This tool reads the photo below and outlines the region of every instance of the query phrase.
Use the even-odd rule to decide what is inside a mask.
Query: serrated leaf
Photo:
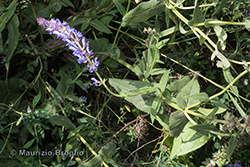
[[[193,151],[196,150],[204,145],[209,139],[210,138],[190,128],[191,126],[192,128],[192,123],[190,122],[189,121],[183,130],[183,132],[176,138],[174,138],[173,145],[170,156],[172,159],[175,155],[176,156],[184,155]]]
[[[178,137],[187,123],[188,121],[188,120],[182,111],[177,111],[173,112],[170,116],[169,127],[170,132],[170,136],[174,137]]]
[[[53,125],[62,126],[63,126],[67,129],[71,130],[76,128],[75,126],[68,117],[64,116],[59,116],[55,115],[51,117],[50,116],[49,120]]]
[[[195,0],[195,8],[193,12],[193,16],[192,21],[191,19],[188,23],[189,26],[192,26],[198,23],[204,22],[205,19],[204,18],[203,14],[200,10],[198,2],[198,0]]]
[[[158,3],[161,1],[155,0],[149,0],[151,1],[141,3],[136,7],[130,11],[123,17],[122,22],[122,26],[124,27],[131,23],[142,22],[142,21],[146,21],[151,17],[159,14],[163,12],[165,8],[165,4],[162,2],[163,3]]]
[[[101,32],[107,33],[108,34],[112,34],[112,32],[106,27],[108,26],[106,26],[100,21],[96,19],[95,19],[91,21],[90,24],[92,27]]]

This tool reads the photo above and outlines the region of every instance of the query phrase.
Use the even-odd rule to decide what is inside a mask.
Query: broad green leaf
[[[203,14],[200,10],[198,2],[198,0],[195,0],[195,8],[193,12],[193,16],[192,21],[191,19],[188,23],[189,26],[192,26],[198,23],[204,22],[205,19],[204,18]]]
[[[200,100],[205,102],[209,101],[209,99],[208,95],[204,92],[200,93],[197,93],[185,96],[183,97],[195,100]]]
[[[99,152],[99,154],[107,160],[108,159],[112,158],[112,157],[116,152],[116,145],[114,141],[112,141],[108,142],[105,146],[103,146]]]
[[[174,112],[170,115],[169,125],[170,135],[170,136],[174,137],[178,137],[187,123],[188,123],[188,120],[182,111],[176,111]]]
[[[230,68],[225,68],[227,69],[223,69],[223,73],[224,77],[227,82],[227,83],[231,83],[234,79],[234,78],[231,73],[230,70]],[[235,86],[230,86],[231,91],[238,97],[239,95],[238,88]]]
[[[84,87],[84,83],[80,80],[78,78],[75,82],[80,88],[86,92],[88,92],[85,86]]]
[[[15,12],[17,4],[16,5],[17,0],[14,0],[11,4],[7,9],[8,9],[6,12],[1,15],[0,20],[0,33],[2,32],[5,27],[5,25],[8,21],[9,23],[10,18],[12,17]]]
[[[231,138],[230,138],[227,150],[227,160],[230,160],[231,156],[235,149],[237,145],[238,140],[236,136],[231,136]]]
[[[114,3],[119,12],[122,16],[124,16],[126,12],[122,4],[117,0],[113,0]]]
[[[149,0],[151,1],[141,3],[136,7],[130,11],[123,17],[122,22],[122,26],[124,27],[131,23],[142,22],[142,21],[146,21],[151,17],[159,14],[163,12],[165,8],[165,4],[163,2],[161,3],[157,0]]]
[[[112,32],[108,29],[106,25],[105,25],[100,21],[96,19],[95,19],[91,21],[90,24],[92,27],[101,32],[107,33],[108,34],[112,34]]]
[[[200,86],[198,82],[194,77],[193,79],[186,84],[181,90],[181,92],[177,95],[176,99],[177,97],[177,104],[179,107],[184,109],[186,107],[190,106],[199,102],[199,100],[188,98],[187,97],[187,96],[199,93],[200,90]]]
[[[151,107],[150,116],[152,123],[154,123],[155,118],[159,111],[161,106],[161,96],[156,96],[153,102]]]
[[[33,144],[36,139],[33,139],[29,141],[22,147],[24,148],[28,148]]]
[[[177,156],[184,155],[193,151],[196,150],[204,145],[209,139],[210,138],[190,128],[191,126],[192,128],[192,124],[191,122],[187,123],[187,124],[183,130],[183,132],[176,138],[174,138],[173,145],[170,156],[171,158],[177,155]]]
[[[95,156],[89,161],[80,165],[79,167],[101,167],[101,165],[103,161],[101,155],[100,156],[99,154]]]
[[[169,116],[165,113],[161,114],[160,114],[156,116],[157,121],[162,125],[162,127],[166,129],[167,130],[169,130]]]
[[[239,112],[241,114],[242,118],[246,118],[246,114],[245,113],[236,101],[233,96],[229,93],[228,93],[235,106]]]
[[[51,124],[59,126],[63,126],[67,129],[72,130],[76,128],[75,126],[68,117],[64,116],[61,116],[55,115],[51,117],[50,116],[49,120],[51,123]]]
[[[211,57],[211,59],[212,61],[215,57],[216,56],[222,61],[218,61],[217,63],[217,67],[223,68],[227,68],[230,67],[230,63],[224,55],[222,54],[216,49],[213,53]]]
[[[246,19],[245,24],[246,29],[249,31],[250,31],[250,21]]]
[[[189,76],[186,76],[181,79],[177,80],[176,80],[167,86],[167,89],[172,92],[175,93],[179,92],[190,80]]]
[[[72,2],[69,1],[71,0],[63,0],[61,1],[68,5],[72,7],[73,9],[74,7],[74,6]]]
[[[226,30],[225,32],[224,29],[222,27],[218,26],[214,26],[214,30],[216,34],[217,38],[218,36],[218,41],[220,46],[222,50],[225,50],[226,46],[226,42],[227,36]]]
[[[119,94],[126,94],[125,100],[129,101],[130,102],[135,105],[138,109],[147,113],[150,113],[151,111],[151,107],[156,96],[159,96],[159,93],[157,93],[158,83],[153,83],[138,81],[129,80],[125,79],[120,79],[111,78],[109,81],[110,85],[114,87]],[[132,91],[143,88],[143,87],[148,89],[149,91],[151,93],[139,94],[135,96],[129,96],[127,95],[132,95],[136,94],[130,91]],[[163,113],[164,109],[161,105],[161,107],[158,113]],[[156,90],[152,92],[151,90]]]
[[[210,109],[203,108],[199,108],[197,111],[206,116],[210,116],[208,115],[213,116],[217,114],[220,114],[226,111],[228,109],[222,108],[217,106],[217,107]]]
[[[68,22],[70,27],[74,27],[81,24],[86,24],[88,21],[88,19],[84,18],[78,18],[80,19],[76,19],[72,21]]]
[[[165,44],[171,39],[168,38],[166,39],[164,39],[158,42],[157,44],[157,48],[160,49],[164,46],[165,46]]]
[[[225,109],[229,109],[227,106],[218,99],[216,98],[212,99],[209,101],[214,105]]]
[[[199,124],[195,125],[190,127],[190,128],[196,131],[201,134],[207,136],[208,138],[210,134],[213,134],[213,132],[218,132],[218,129],[212,125],[208,124]]]

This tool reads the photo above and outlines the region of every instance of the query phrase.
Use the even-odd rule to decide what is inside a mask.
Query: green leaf
[[[38,95],[35,96],[32,102],[33,106],[34,109],[39,101],[40,101],[41,97],[41,92],[39,91]]]
[[[213,126],[214,125],[206,124],[199,124],[195,125],[191,127],[190,128],[196,131],[201,134],[207,136],[208,138],[210,134],[213,134],[213,132],[218,132],[218,129]]]
[[[171,158],[177,155],[177,156],[184,155],[193,151],[199,148],[205,144],[209,139],[210,138],[204,135],[203,135],[192,129],[191,130],[192,124],[190,121],[185,127],[183,130],[183,132],[176,138],[174,138],[173,145],[170,156],[171,156]]]
[[[218,99],[214,98],[215,99],[211,99],[210,102],[214,105],[222,108],[229,109],[227,106]]]
[[[169,116],[165,113],[161,114],[160,114],[156,116],[157,121],[164,127],[162,128],[166,128],[164,129],[169,130]]]
[[[186,124],[187,124],[188,120],[182,111],[177,111],[173,112],[170,116],[170,125],[169,123],[170,136],[177,137],[179,136]]]
[[[246,20],[245,23],[245,27],[249,32],[250,30],[250,21],[248,20]]]
[[[245,113],[236,101],[233,96],[229,93],[228,93],[235,106],[239,112],[241,114],[242,118],[246,118],[246,114]]]
[[[216,15],[218,13],[226,6],[227,0],[221,0],[221,3],[218,8],[213,14],[212,16]],[[218,2],[218,0],[216,0],[216,5]]]
[[[126,12],[122,4],[117,0],[113,0],[114,3],[119,12],[122,16],[124,16]]]
[[[125,79],[120,79],[111,78],[109,81],[110,85],[114,87],[119,94],[126,94],[125,100],[129,101],[130,102],[135,105],[138,109],[147,113],[150,113],[151,111],[151,107],[156,96],[159,96],[159,93],[157,93],[158,83],[153,83],[138,81],[129,80]],[[147,90],[149,90],[143,94],[139,94],[135,96],[129,96],[127,95],[132,95],[136,94],[134,93],[136,89]],[[162,113],[163,113],[164,109],[161,105],[159,112]]]
[[[95,19],[91,21],[90,24],[92,27],[101,32],[107,33],[108,34],[112,34],[112,32],[106,27],[108,26],[106,26],[100,21],[96,19]]]
[[[216,56],[222,61],[218,61],[217,63],[217,67],[223,68],[227,68],[230,67],[230,64],[226,57],[222,54],[216,49],[213,53],[211,57],[211,59],[212,61],[215,57]]]
[[[105,157],[105,159],[111,159],[112,157],[116,152],[116,145],[114,141],[112,141],[108,142],[105,146],[103,146],[99,152],[99,154],[103,157]]]
[[[227,69],[223,69],[223,73],[224,77],[227,82],[227,83],[231,83],[234,79],[234,78],[231,73],[230,70],[230,68],[225,68]],[[238,88],[237,87],[232,85],[233,86],[230,86],[231,91],[238,97],[239,95]]]
[[[182,89],[180,93],[178,94],[176,98],[177,98],[177,104],[179,107],[184,109],[186,107],[190,106],[199,102],[200,101],[196,99],[188,98],[187,96],[199,93],[200,89],[200,86],[198,82],[194,77],[193,79],[186,84]]]
[[[73,9],[74,7],[73,3],[68,0],[63,0],[61,1],[68,5],[72,7]]]
[[[5,27],[5,25],[8,21],[9,23],[9,21],[15,12],[17,4],[16,5],[17,0],[14,0],[9,6],[7,11],[1,15],[0,20],[0,33],[2,32]]]
[[[12,57],[14,52],[16,49],[18,43],[19,31],[18,26],[19,28],[19,22],[18,18],[16,14],[14,14],[12,18],[10,20],[7,25],[8,31],[8,38],[9,42],[8,47],[8,51],[6,57],[6,62],[9,62],[11,58]]]
[[[164,68],[153,68],[151,74],[151,75],[155,75],[162,74],[169,71],[170,70],[168,70]]]
[[[84,87],[84,83],[80,80],[78,78],[75,82],[80,88],[86,92],[88,92],[85,86]]]
[[[188,23],[189,26],[192,26],[198,23],[204,22],[205,19],[204,18],[203,14],[200,10],[198,2],[198,0],[195,0],[195,8],[193,12],[193,16],[192,21],[191,19]]]
[[[181,79],[177,80],[176,80],[167,86],[167,89],[172,92],[175,93],[179,92],[190,80],[189,76],[186,76]]]
[[[31,139],[33,140],[28,141],[24,146],[23,148],[28,148],[34,143],[35,139]]]
[[[159,38],[161,38],[169,35],[179,30],[178,29],[176,26],[174,26],[172,27],[167,29],[160,32],[159,34]]]
[[[197,93],[185,96],[183,97],[195,100],[198,100],[206,102],[210,100],[209,99],[208,95],[204,92],[201,93]]]
[[[159,14],[163,12],[165,8],[165,4],[162,2],[163,3],[158,3],[161,1],[155,0],[149,0],[151,1],[141,3],[136,7],[130,11],[123,17],[122,22],[122,26],[124,27],[131,23],[142,22],[142,21],[146,21],[151,17]]]
[[[102,162],[103,162],[101,155],[97,154],[99,155],[94,156],[91,160],[85,163],[84,163],[78,167],[101,167]]]
[[[218,26],[214,26],[214,30],[218,38],[218,42],[221,49],[224,50],[225,50],[226,46],[226,42],[227,36],[226,30],[225,32],[224,29],[222,27]]]
[[[169,76],[170,70],[166,71],[168,72],[165,72],[161,79],[159,83],[159,87],[162,93],[164,92],[168,81],[169,81]]]
[[[237,145],[238,140],[236,136],[231,136],[231,138],[230,138],[227,150],[227,159],[230,160],[231,156],[235,149]]]
[[[75,126],[68,117],[64,116],[59,116],[55,115],[51,117],[50,116],[49,120],[51,123],[51,124],[59,126],[63,126],[67,129],[72,130],[76,128]]]
[[[157,98],[156,96],[153,102],[151,107],[150,116],[152,123],[154,123],[155,118],[159,111],[161,106],[161,96],[157,96]]]
[[[228,109],[222,108],[217,106],[217,107],[210,109],[203,108],[199,108],[197,111],[206,116],[210,116],[208,115],[213,116],[217,114],[220,114],[226,111]]]

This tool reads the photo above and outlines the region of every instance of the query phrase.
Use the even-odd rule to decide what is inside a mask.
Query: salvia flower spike
[[[61,22],[59,19],[54,19],[53,17],[50,21],[43,18],[37,18],[37,21],[39,25],[49,32],[50,35],[54,34],[55,35],[59,38],[68,43],[66,44],[68,48],[73,51],[73,55],[79,58],[77,60],[79,64],[84,63],[88,63],[87,67],[89,68],[89,72],[91,73],[95,71],[97,71],[97,69],[100,64],[96,56],[95,59],[90,59],[93,58],[93,54],[92,50],[89,50],[89,43],[85,41],[85,37],[79,32],[75,29],[70,27],[67,23],[66,21]]]

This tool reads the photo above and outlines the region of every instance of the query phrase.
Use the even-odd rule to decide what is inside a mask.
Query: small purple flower
[[[88,89],[90,88],[90,85],[87,83],[85,83],[84,86],[87,90]]]
[[[89,72],[92,73],[93,71],[97,71],[97,69],[100,64],[98,60],[97,61],[97,57],[95,57],[95,61],[92,60],[93,67],[92,67],[89,65],[86,66],[89,68]]]
[[[239,159],[236,163],[235,161],[235,164],[228,164],[227,167],[242,167],[240,163],[240,161]]]
[[[28,114],[31,113],[31,109],[28,105],[27,112]]]
[[[87,97],[85,96],[81,96],[81,98],[80,96],[78,100],[82,100],[83,99],[86,104],[87,100]]]
[[[99,83],[102,83],[93,77],[90,79],[95,82],[93,84],[96,86],[98,86]]]

